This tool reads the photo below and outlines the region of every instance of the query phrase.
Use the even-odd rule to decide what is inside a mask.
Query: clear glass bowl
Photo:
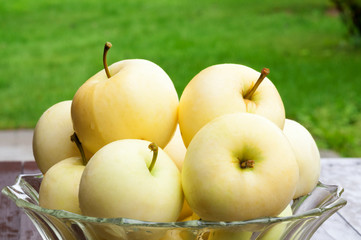
[[[18,207],[25,211],[35,225],[43,239],[108,239],[121,239],[128,240],[133,239],[160,240],[172,239],[181,240],[252,239],[310,239],[319,226],[334,213],[346,204],[346,200],[340,197],[344,189],[338,186],[319,183],[312,193],[294,200],[292,204],[293,215],[288,217],[281,217],[263,218],[246,221],[226,222],[210,222],[198,220],[183,222],[160,223],[156,222],[147,222],[123,218],[102,218],[88,217],[61,210],[55,210],[45,209],[39,206],[39,197],[38,192],[42,178],[42,174],[23,174],[18,176],[14,185],[5,187],[1,192],[14,201]]]

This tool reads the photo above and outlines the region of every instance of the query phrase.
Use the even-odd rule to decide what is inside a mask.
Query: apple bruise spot
[[[255,162],[254,160],[240,160],[240,165],[241,169],[252,168],[254,168]]]

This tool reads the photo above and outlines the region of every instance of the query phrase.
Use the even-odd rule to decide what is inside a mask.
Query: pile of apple
[[[263,69],[260,73],[246,66],[235,64],[222,64],[211,66],[203,70],[190,81],[179,99],[173,83],[164,70],[150,61],[137,59],[119,61],[108,67],[105,57],[111,45],[106,43],[103,56],[104,69],[85,82],[77,91],[72,101],[66,101],[56,104],[43,113],[36,126],[33,139],[33,150],[36,163],[44,175],[39,194],[40,206],[52,209],[60,209],[88,216],[111,218],[123,217],[146,221],[169,222],[199,218],[209,221],[238,221],[278,215],[287,207],[292,200],[311,192],[317,184],[320,172],[320,156],[316,144],[308,130],[295,121],[286,119],[284,106],[276,87],[267,77],[268,69]]]

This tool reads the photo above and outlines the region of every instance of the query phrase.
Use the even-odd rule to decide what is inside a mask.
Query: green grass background
[[[142,58],[151,60],[161,66],[173,80],[179,95],[194,75],[208,66],[221,63],[235,63],[247,65],[258,70],[267,66],[271,71],[269,77],[277,87],[284,102],[287,117],[298,121],[308,128],[316,140],[319,147],[335,150],[344,156],[361,157],[361,73],[361,50],[349,43],[345,37],[346,29],[328,0],[267,0],[263,1],[225,0],[220,1],[208,0],[191,1],[183,0],[82,1],[38,0],[0,0],[0,129],[34,127],[42,112],[59,101],[71,99],[79,86],[102,68],[101,55],[105,41],[111,41],[113,46],[108,55],[108,63],[130,58]]]

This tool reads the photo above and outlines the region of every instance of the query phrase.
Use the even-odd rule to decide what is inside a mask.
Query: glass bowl
[[[16,203],[30,218],[35,225],[43,239],[105,239],[109,240],[116,239],[130,240],[135,239],[158,240],[214,240],[219,239],[223,240],[232,239],[310,239],[319,226],[335,212],[346,204],[346,200],[340,197],[343,191],[341,187],[333,185],[327,185],[319,182],[316,188],[309,194],[290,202],[294,215],[286,217],[269,217],[245,221],[225,222],[210,222],[199,220],[166,223],[154,222],[147,222],[123,218],[97,218],[84,216],[61,210],[52,210],[39,207],[39,189],[42,179],[42,174],[20,174],[14,185],[5,187],[2,192]]]

